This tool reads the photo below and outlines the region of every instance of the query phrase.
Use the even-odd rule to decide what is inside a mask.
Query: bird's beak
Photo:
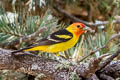
[[[85,26],[83,29],[83,30],[88,31],[93,33],[96,32],[89,27]]]
[[[85,30],[89,30],[89,27],[86,26],[82,29]]]

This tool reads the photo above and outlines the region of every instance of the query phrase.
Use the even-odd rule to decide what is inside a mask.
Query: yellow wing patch
[[[54,35],[59,38],[70,39],[72,37],[68,35]]]

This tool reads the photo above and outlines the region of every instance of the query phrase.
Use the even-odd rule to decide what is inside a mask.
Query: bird
[[[54,32],[51,34],[46,38],[44,38],[40,40],[36,43],[28,47],[17,50],[12,52],[13,53],[15,53],[23,51],[38,51],[50,53],[56,53],[68,50],[68,49],[73,47],[78,41],[80,36],[86,31],[85,29],[85,25],[83,23],[77,22],[75,22],[73,23],[66,28],[65,29],[61,29],[55,32]]]

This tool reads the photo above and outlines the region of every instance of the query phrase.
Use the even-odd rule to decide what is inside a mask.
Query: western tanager
[[[28,47],[18,50],[11,52],[14,53],[22,51],[39,51],[51,53],[56,53],[62,51],[64,51],[68,49],[73,47],[77,42],[81,34],[83,34],[85,32],[84,27],[85,29],[85,25],[81,23],[77,22],[72,24],[71,25],[64,29],[57,31],[53,33],[49,36],[47,37],[49,38],[42,39],[38,42],[32,46]]]

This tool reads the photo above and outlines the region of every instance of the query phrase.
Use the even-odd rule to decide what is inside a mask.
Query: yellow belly
[[[70,40],[66,42],[56,44],[52,45],[40,46],[29,49],[23,51],[34,51],[38,50],[43,52],[54,53],[55,53],[67,50],[67,49],[71,48],[77,43],[78,39],[79,38],[75,37]]]

